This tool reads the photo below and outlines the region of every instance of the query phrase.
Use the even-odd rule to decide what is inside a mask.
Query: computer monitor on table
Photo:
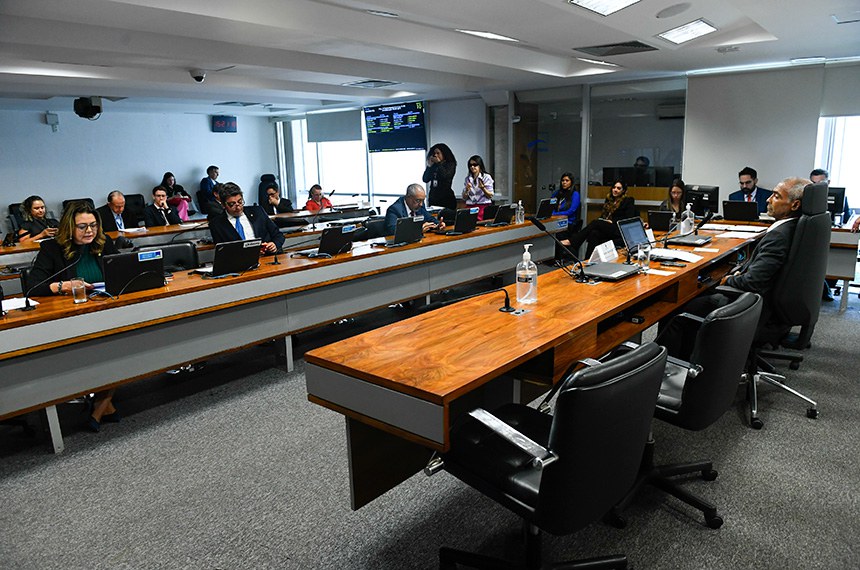
[[[692,204],[692,209],[697,216],[704,216],[706,210],[716,214],[719,208],[719,186],[690,185],[685,185],[685,198],[686,202]]]
[[[843,214],[845,207],[845,187],[829,187],[828,190],[827,205],[827,209],[832,222],[835,214]]]

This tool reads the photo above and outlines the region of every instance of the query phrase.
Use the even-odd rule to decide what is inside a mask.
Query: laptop
[[[258,266],[261,249],[262,240],[258,239],[240,240],[228,242],[223,242],[216,245],[213,263],[211,267],[197,268],[195,272],[215,277],[221,277],[231,275],[238,275]]]
[[[689,234],[690,235],[672,237],[665,242],[668,244],[690,246],[702,246],[712,241],[712,237],[703,235]]]
[[[372,242],[375,244],[382,245],[388,247],[397,247],[420,241],[423,237],[423,228],[424,220],[423,216],[397,218],[394,236]]]
[[[547,219],[551,217],[553,212],[556,208],[557,202],[557,198],[548,198],[542,200],[539,204],[536,215],[535,217],[540,220]]]
[[[648,223],[652,230],[666,232],[671,228],[674,216],[674,212],[670,211],[662,211],[648,210]]]
[[[352,238],[357,228],[354,224],[337,227],[330,227],[323,230],[321,234],[319,247],[293,252],[292,256],[305,256],[311,258],[329,258],[340,253],[344,253],[350,251],[352,247]]]
[[[736,201],[722,201],[723,211],[723,217],[726,220],[741,221],[759,221],[758,205],[756,202]]]
[[[624,241],[627,251],[632,254],[638,251],[640,246],[646,244],[650,245],[650,241],[646,233],[642,219],[637,217],[617,221],[617,225],[620,233]]]
[[[635,274],[639,274],[639,266],[635,264],[629,264],[610,262],[583,263],[583,269],[586,276],[591,279],[606,281],[618,281]]]
[[[476,224],[480,225],[493,227],[497,227],[509,225],[514,217],[517,209],[517,203],[497,206],[494,218],[490,220],[486,219]],[[487,210],[485,210],[486,215]]]
[[[160,288],[165,286],[163,252],[159,249],[145,252],[129,252],[107,255],[103,256],[104,291],[112,296],[117,297],[122,294],[151,289]]]
[[[460,235],[474,231],[476,228],[479,209],[478,207],[474,207],[470,208],[464,208],[457,211],[453,230],[442,230],[435,232],[443,235],[453,236],[456,235]]]

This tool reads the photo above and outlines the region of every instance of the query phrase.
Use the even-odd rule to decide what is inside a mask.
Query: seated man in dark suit
[[[96,209],[101,221],[102,228],[104,232],[114,232],[131,228],[136,228],[137,224],[133,217],[125,212],[125,198],[121,191],[115,190],[108,194],[106,204]],[[126,238],[120,235],[114,241],[118,248],[126,248],[133,247],[133,243]]]
[[[153,202],[144,208],[144,222],[146,227],[152,227],[181,224],[181,220],[177,212],[167,204],[167,190],[162,186],[156,186],[152,192]]]
[[[288,213],[294,211],[290,200],[285,198],[281,197],[277,183],[273,182],[269,182],[266,187],[265,190],[267,201],[263,207],[267,214],[272,215],[282,213]]]
[[[437,227],[437,221],[426,209],[424,205],[426,194],[424,187],[420,184],[415,183],[408,186],[405,195],[389,206],[386,211],[385,226],[385,235],[393,235],[395,231],[397,219],[406,217],[423,216],[425,222],[423,226],[424,231]],[[440,222],[439,229],[444,228],[444,222]]]
[[[788,257],[798,219],[801,214],[801,204],[804,188],[811,181],[801,178],[787,178],[777,185],[768,200],[767,213],[776,220],[768,229],[747,260],[724,277],[719,284],[760,294],[763,299],[761,322],[766,323],[771,310],[770,293],[776,276]],[[665,328],[662,322],[660,344],[666,346],[670,355],[681,357],[690,353],[696,332],[686,330],[689,322],[683,319],[675,319]],[[687,303],[679,312],[686,312],[703,317],[715,309],[729,304],[733,299],[712,289]]]
[[[728,196],[730,201],[755,201],[758,205],[758,211],[760,214],[766,212],[771,191],[757,186],[757,171],[753,168],[746,166],[738,173],[740,190],[732,193]]]
[[[261,239],[263,251],[267,253],[279,252],[284,243],[284,238],[279,229],[259,206],[251,206],[245,207],[242,190],[237,184],[229,182],[222,185],[219,192],[220,200],[224,208],[224,214],[209,219],[209,227],[214,244],[247,239]]]

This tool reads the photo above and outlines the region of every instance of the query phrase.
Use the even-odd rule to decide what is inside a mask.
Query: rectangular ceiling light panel
[[[717,31],[717,28],[708,23],[705,20],[699,19],[659,34],[658,36],[677,45],[687,42],[710,33]]]
[[[641,0],[568,0],[569,3],[589,10],[597,13],[603,16],[607,16],[634,4]]]

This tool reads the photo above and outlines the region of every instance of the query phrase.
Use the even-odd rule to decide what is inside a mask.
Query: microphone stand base
[[[515,311],[516,310],[514,307],[510,306],[504,306],[498,309],[501,312],[507,313],[511,313]]]

